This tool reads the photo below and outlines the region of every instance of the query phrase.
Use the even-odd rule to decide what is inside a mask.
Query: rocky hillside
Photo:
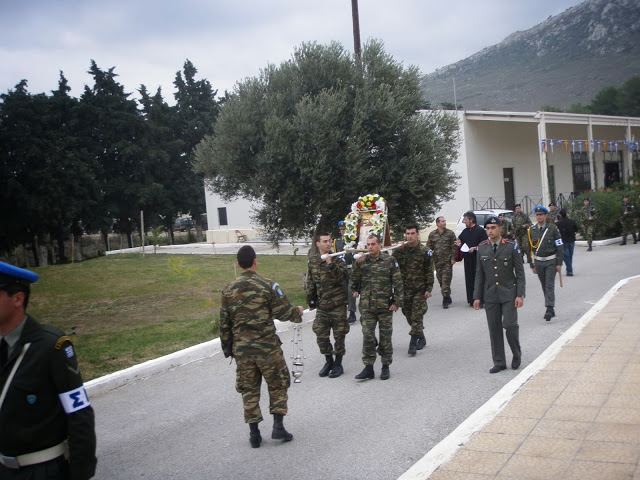
[[[486,48],[470,57],[426,75],[422,81],[426,97],[434,107],[443,102],[454,103],[453,82],[455,77],[457,102],[467,110],[537,111],[543,104],[566,108],[575,103],[589,104],[599,90],[610,85],[618,87],[631,76],[640,74],[640,0],[588,0],[526,31],[514,33],[497,45]]]

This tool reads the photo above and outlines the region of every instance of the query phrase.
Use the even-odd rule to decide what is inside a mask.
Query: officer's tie
[[[0,341],[0,370],[4,367],[7,362],[8,358],[8,344],[4,338],[4,336]]]
[[[493,246],[493,251],[494,255],[496,254],[497,250],[497,244],[494,243]]]

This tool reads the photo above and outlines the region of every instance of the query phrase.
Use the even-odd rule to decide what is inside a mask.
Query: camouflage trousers
[[[625,238],[629,235],[633,234],[634,232],[634,219],[631,217],[626,216],[628,217],[623,217],[620,221],[622,228],[622,234],[623,238]]]
[[[263,420],[259,403],[261,387],[263,376],[268,387],[271,414],[287,414],[288,389],[290,385],[290,373],[280,347],[268,353],[261,355],[244,355],[235,357],[237,365],[236,378],[236,389],[242,396],[244,407],[244,418],[246,423],[257,423]]]
[[[530,259],[530,251],[525,251],[524,244],[525,246],[525,240],[527,233],[526,229],[523,231],[517,231],[515,237],[517,243],[522,254],[526,255],[527,261],[531,260]]]
[[[424,297],[424,292],[417,292],[409,294],[405,294],[403,298],[403,304],[402,311],[407,320],[407,321],[411,328],[409,334],[412,335],[418,335],[423,333],[424,327],[423,320],[428,308],[426,300]]]
[[[318,346],[322,355],[340,355],[344,356],[346,354],[345,343],[345,337],[350,330],[350,326],[347,319],[347,311],[346,306],[341,306],[331,310],[316,309],[316,317],[313,323],[313,332],[316,334]],[[330,339],[331,330],[333,330],[334,342],[333,348]]]
[[[593,222],[588,221],[582,224],[582,233],[589,246],[591,246],[593,241],[594,231],[594,227]]]
[[[443,296],[451,296],[451,288],[450,288],[452,277],[452,270],[453,266],[449,260],[445,262],[441,262],[435,263],[436,277],[439,283],[441,290]]]
[[[390,365],[392,361],[393,348],[392,343],[392,320],[393,312],[387,310],[379,311],[361,311],[361,318],[363,337],[362,360],[365,365],[373,365],[378,354],[381,358],[382,364],[386,365]],[[379,343],[376,349],[376,341],[375,332],[377,324],[379,327]]]

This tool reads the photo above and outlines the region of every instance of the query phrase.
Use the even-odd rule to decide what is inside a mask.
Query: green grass
[[[138,254],[112,255],[74,264],[59,265],[32,269],[40,275],[40,280],[33,286],[28,312],[41,322],[59,328],[68,333],[77,332],[73,338],[79,357],[84,379],[89,380],[217,337],[217,322],[222,288],[236,277],[235,255],[147,255],[144,259]],[[301,276],[306,272],[306,256],[258,256],[258,273],[278,282],[294,305],[306,305]]]

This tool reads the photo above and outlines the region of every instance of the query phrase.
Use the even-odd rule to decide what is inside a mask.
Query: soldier
[[[360,257],[354,264],[351,280],[351,287],[354,297],[360,297],[360,309],[363,337],[362,359],[365,367],[361,373],[356,375],[355,379],[375,379],[373,365],[376,359],[376,352],[381,357],[382,365],[380,380],[388,380],[390,376],[389,366],[392,362],[393,347],[392,342],[392,319],[393,313],[402,307],[403,292],[402,279],[398,265],[394,258],[386,254],[381,254],[381,241],[376,235],[369,235],[366,244],[369,255]],[[376,350],[375,327],[379,325],[379,344]]]
[[[347,299],[344,287],[344,280],[347,275],[345,261],[339,257],[333,258],[329,255],[331,251],[331,238],[328,232],[319,235],[316,243],[319,253],[311,257],[308,262],[307,285],[307,302],[311,310],[318,308],[313,325],[313,330],[317,337],[317,343],[321,354],[325,355],[326,361],[318,376],[334,378],[344,374],[342,359],[346,352],[345,347],[345,338],[350,329],[346,313]],[[333,348],[330,339],[331,329],[333,333],[335,344]],[[326,255],[326,259],[322,260],[321,255]]]
[[[505,219],[505,213],[499,213],[498,218],[501,223],[501,237],[507,239],[513,240],[514,236],[513,231],[512,223]]]
[[[517,244],[513,241],[502,238],[499,219],[492,215],[486,221],[484,226],[489,238],[478,246],[478,260],[474,291],[474,309],[478,310],[483,301],[490,335],[492,355],[494,365],[488,372],[496,373],[506,369],[506,363],[503,333],[504,328],[507,340],[512,352],[512,369],[518,369],[521,363],[521,349],[519,341],[519,327],[517,319],[517,309],[523,306],[523,301],[525,294],[525,277],[522,257]]]
[[[356,322],[356,300],[351,294],[349,278],[352,270],[353,258],[353,253],[345,253],[344,258],[346,265],[346,273],[344,285],[348,301],[348,310],[349,312],[348,323],[352,324]],[[346,225],[344,221],[338,222],[339,232],[340,232],[338,238],[333,241],[333,252],[341,252],[345,250],[346,244],[344,240],[344,236],[346,232]]]
[[[512,218],[512,222],[513,228],[515,232],[515,239],[520,248],[521,252],[526,255],[529,262],[530,262],[529,254],[530,253],[523,248],[524,244],[525,237],[527,234],[527,230],[531,223],[529,216],[522,211],[521,204],[515,204],[515,213]]]
[[[532,259],[530,264],[534,274],[537,274],[541,284],[545,299],[546,311],[543,318],[548,321],[555,316],[555,278],[556,272],[561,274],[562,265],[564,256],[562,239],[560,233],[555,225],[547,221],[548,215],[548,210],[541,206],[536,206],[534,210],[537,222],[535,226],[529,227],[524,247],[530,250]]]
[[[558,219],[557,217],[558,217],[557,207],[555,202],[551,202],[550,204],[549,202],[549,207],[547,213],[547,223],[549,223],[556,224]]]
[[[433,252],[432,256],[436,272],[436,277],[440,285],[443,298],[442,306],[445,310],[452,303],[451,292],[452,269],[455,262],[457,248],[455,244],[456,237],[454,232],[446,228],[446,221],[445,217],[441,216],[436,219],[437,229],[431,232],[428,237],[428,246]]]
[[[638,195],[638,201],[636,211],[636,229],[638,232],[639,237],[640,235],[640,192]]]
[[[411,328],[409,333],[411,337],[408,352],[412,356],[416,355],[416,351],[423,349],[426,344],[423,320],[428,308],[427,301],[431,296],[434,280],[432,266],[431,250],[423,246],[419,241],[418,225],[409,225],[405,230],[406,244],[404,243],[394,251],[393,256],[400,267],[404,295],[402,303],[402,310]]]
[[[222,292],[219,327],[221,344],[225,357],[234,357],[237,363],[236,389],[243,397],[245,422],[250,424],[250,443],[253,448],[259,448],[262,440],[258,425],[263,419],[259,403],[262,378],[267,382],[270,400],[270,411],[275,419],[271,438],[289,441],[294,437],[284,427],[283,418],[287,413],[288,389],[290,385],[290,374],[281,349],[281,342],[276,333],[273,318],[300,323],[303,310],[301,306],[293,307],[283,293],[279,285],[257,274],[257,263],[256,254],[251,246],[245,245],[238,250],[237,257],[238,264],[243,270],[236,280],[227,285]]]
[[[40,278],[35,273],[0,262],[0,393],[0,476],[1,480],[22,479],[88,479],[94,476],[97,462],[95,455],[96,441],[93,410],[83,384],[75,351],[70,338],[59,330],[39,323],[26,312],[30,295],[30,285]]]
[[[629,202],[629,197],[626,193],[622,199],[623,202],[621,212],[621,217],[620,221],[622,228],[622,241],[620,245],[626,245],[626,240],[628,235],[631,234],[636,245],[638,239],[634,230],[634,206]]]
[[[591,199],[588,197],[583,200],[583,214],[582,231],[584,237],[587,241],[588,245],[587,251],[592,251],[592,246],[594,231],[595,209],[591,203]]]

